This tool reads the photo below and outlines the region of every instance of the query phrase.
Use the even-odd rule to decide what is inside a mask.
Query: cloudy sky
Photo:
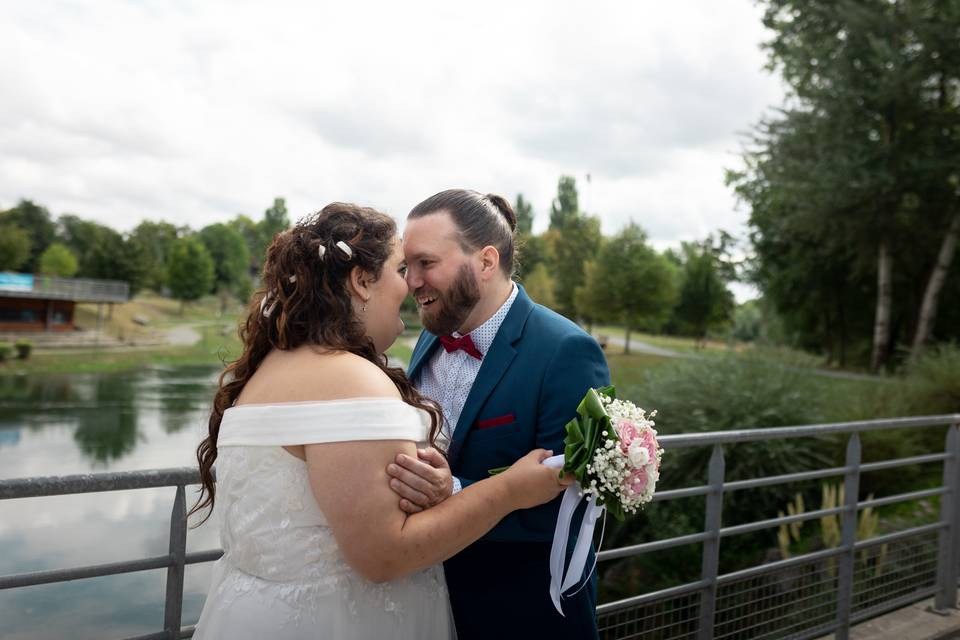
[[[418,201],[446,187],[463,186],[513,197],[520,191],[534,204],[537,230],[544,228],[560,174],[576,176],[584,208],[602,217],[604,233],[613,233],[631,218],[643,226],[659,249],[721,229],[743,234],[746,217],[723,184],[723,169],[737,166],[741,133],[784,96],[779,80],[765,71],[759,8],[750,0],[711,0],[671,2],[321,2],[157,1],[3,2],[0,6],[0,208],[30,197],[58,215],[69,211],[126,230],[147,217],[198,227],[242,213],[259,216],[276,195],[285,197],[293,219],[336,199],[376,206],[400,218]]]

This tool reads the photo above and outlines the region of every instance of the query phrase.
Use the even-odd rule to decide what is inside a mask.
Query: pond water
[[[152,367],[128,373],[0,376],[0,479],[95,472],[195,466],[195,448],[203,436],[219,369],[205,366]],[[83,566],[166,554],[168,550],[169,520],[176,488],[166,488],[0,501],[0,575]],[[30,640],[53,638],[123,638],[162,630],[166,570],[157,570],[0,591],[0,634],[5,639]],[[210,563],[186,567],[183,624],[194,624],[198,618],[209,581]],[[214,519],[187,534],[189,551],[217,548],[219,543]],[[188,507],[195,500],[194,487],[188,487]]]

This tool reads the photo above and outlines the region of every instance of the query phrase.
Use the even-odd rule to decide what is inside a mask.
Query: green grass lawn
[[[151,365],[184,365],[207,364],[219,367],[225,362],[235,359],[241,354],[241,344],[236,334],[228,329],[224,336],[214,325],[197,329],[202,336],[199,342],[191,346],[133,347],[122,348],[84,349],[52,352],[34,351],[28,360],[12,360],[0,366],[0,375],[15,375],[22,374],[107,372],[129,370]]]
[[[634,331],[631,334],[631,341],[635,340],[647,343],[653,346],[682,353],[726,352],[729,348],[726,342],[714,340],[708,340],[703,349],[698,349],[693,338],[674,336],[657,335]],[[619,326],[605,325],[598,325],[593,328],[593,336],[607,335],[624,338],[626,334],[625,328]],[[608,349],[616,350],[623,349],[619,345],[611,345]]]

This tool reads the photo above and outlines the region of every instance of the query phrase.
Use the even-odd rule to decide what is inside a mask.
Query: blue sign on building
[[[32,291],[34,283],[34,276],[31,274],[24,274],[5,272],[0,272],[0,290],[13,291]]]

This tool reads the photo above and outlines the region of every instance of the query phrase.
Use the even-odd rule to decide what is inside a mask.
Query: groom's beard
[[[433,334],[438,336],[449,335],[463,326],[466,320],[476,305],[480,301],[481,295],[479,285],[473,272],[468,265],[462,265],[454,282],[445,292],[437,292],[437,299],[429,306],[420,308],[420,316],[424,327]]]

